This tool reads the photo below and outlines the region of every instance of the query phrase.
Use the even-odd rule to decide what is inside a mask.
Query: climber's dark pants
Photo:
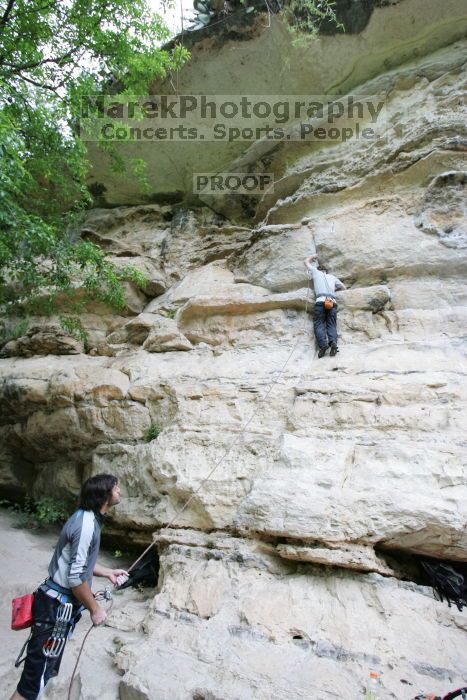
[[[64,646],[58,658],[45,658],[42,649],[44,644],[49,638],[52,633],[55,623],[57,611],[60,606],[60,601],[51,598],[39,589],[35,594],[33,609],[33,619],[32,634],[27,646],[27,654],[21,678],[17,687],[18,692],[27,700],[35,700],[39,697],[50,678],[58,674],[63,653]],[[79,606],[75,610],[77,617],[79,610]]]
[[[314,332],[319,348],[325,348],[333,342],[337,344],[337,327],[336,323],[337,319],[337,306],[335,303],[332,309],[326,310],[324,307],[324,302],[316,302],[314,310]]]

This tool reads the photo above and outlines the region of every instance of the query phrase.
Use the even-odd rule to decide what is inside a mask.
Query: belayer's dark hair
[[[114,487],[118,483],[118,479],[114,476],[109,474],[100,474],[90,478],[82,485],[79,496],[78,503],[78,507],[85,510],[99,511],[108,500]]]

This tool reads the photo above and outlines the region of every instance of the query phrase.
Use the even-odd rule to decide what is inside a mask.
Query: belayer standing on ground
[[[333,356],[338,352],[337,339],[337,305],[335,291],[341,289],[346,289],[345,285],[336,277],[328,273],[326,269],[318,263],[318,256],[315,254],[306,258],[305,265],[309,271],[313,280],[315,296],[314,321],[314,331],[318,346],[318,357],[321,358],[325,355],[327,349],[330,347],[330,355]]]
[[[102,474],[88,479],[81,488],[78,509],[68,520],[63,527],[48,570],[49,576],[36,592],[34,597],[32,634],[29,640],[24,668],[17,689],[9,700],[37,700],[50,678],[57,675],[68,635],[80,617],[81,611],[86,607],[89,611],[94,625],[101,625],[106,619],[107,613],[96,601],[91,590],[93,574],[107,578],[115,585],[124,581],[129,574],[121,569],[111,569],[97,564],[100,541],[101,526],[109,508],[119,503],[121,498],[118,480],[114,475]]]

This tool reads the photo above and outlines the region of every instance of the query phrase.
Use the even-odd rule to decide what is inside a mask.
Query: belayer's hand
[[[114,586],[120,585],[130,577],[127,571],[122,569],[114,569],[109,571],[107,577]]]
[[[128,580],[129,576],[129,575],[125,573],[126,574],[119,575],[117,578],[115,586],[117,587],[122,585]]]
[[[105,621],[107,617],[107,613],[101,606],[97,606],[95,610],[91,615],[91,619],[94,626],[98,626],[103,624]]]

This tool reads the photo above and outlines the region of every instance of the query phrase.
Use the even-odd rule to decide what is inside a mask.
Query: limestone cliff
[[[114,261],[131,261],[146,271],[151,283],[145,294],[129,287],[127,316],[116,317],[96,306],[82,317],[90,339],[84,348],[49,323],[32,325],[27,335],[4,346],[0,367],[3,441],[0,476],[4,493],[30,488],[36,496],[57,489],[75,492],[82,477],[108,470],[119,476],[125,498],[110,523],[113,530],[141,542],[154,536],[162,565],[159,585],[141,628],[142,639],[123,641],[115,655],[122,700],[370,698],[369,672],[381,673],[380,698],[409,698],[425,688],[440,692],[467,683],[466,616],[435,601],[430,590],[415,583],[409,563],[412,554],[467,561],[466,404],[467,233],[465,211],[465,68],[467,44],[457,38],[462,24],[444,3],[443,18],[433,13],[436,3],[408,2],[376,10],[362,36],[321,38],[315,47],[342,93],[358,84],[367,95],[385,91],[387,116],[384,136],[369,145],[351,141],[336,145],[287,144],[266,153],[277,182],[274,194],[255,201],[249,220],[244,205],[230,197],[195,208],[150,203],[90,210],[82,234],[100,243]],[[310,319],[313,303],[302,259],[313,249],[349,287],[339,294],[340,353],[334,358],[317,359]],[[395,68],[384,62],[396,38],[390,35],[378,54],[378,31],[391,18],[424,54],[417,58],[399,46]],[[356,52],[349,71],[327,58],[330,40]],[[236,168],[249,168],[266,156],[262,144],[255,144],[237,159]],[[263,53],[268,37],[264,31],[240,48]],[[406,5],[419,12],[413,31],[406,28]],[[193,64],[185,80],[205,80]],[[161,429],[156,440],[144,440],[150,426]],[[227,46],[217,50],[216,60],[226,61]],[[84,683],[79,698],[95,698]],[[123,200],[139,202],[130,186]]]

